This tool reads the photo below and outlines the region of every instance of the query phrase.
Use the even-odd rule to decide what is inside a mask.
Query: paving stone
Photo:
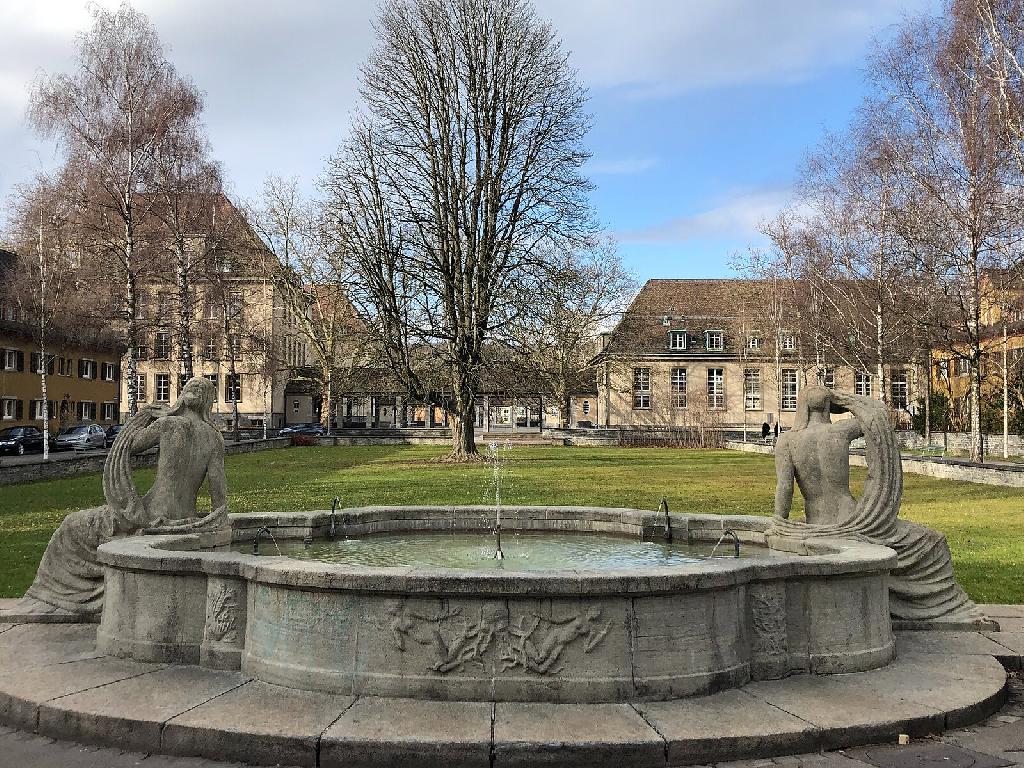
[[[881,670],[884,676],[867,673],[852,675],[804,675],[787,678],[782,686],[776,681],[750,683],[744,690],[793,715],[823,728],[822,743],[825,748],[894,741],[898,734],[924,735],[943,730],[945,717],[939,708],[916,701],[917,688],[927,681],[917,680],[903,659]]]
[[[193,755],[263,764],[280,764],[306,766],[316,766],[317,743],[322,733],[355,701],[354,697],[295,690],[256,681],[252,681],[171,719],[164,725],[161,751],[179,755]]]
[[[95,648],[96,625],[74,624],[48,625],[43,624],[23,625],[15,626],[0,635],[0,673],[59,662],[99,656]]]
[[[367,697],[359,699],[323,734],[320,747],[320,768],[489,768],[492,704],[485,702],[451,702]]]
[[[116,743],[128,749],[151,752],[160,752],[162,724],[174,717],[248,681],[249,677],[237,672],[218,671],[189,666],[174,666],[136,677],[67,696],[41,705],[39,711],[38,732],[55,738],[103,744]]]
[[[819,746],[819,731],[814,726],[743,691],[733,690],[709,696],[674,701],[636,704],[635,707],[668,743],[669,764],[686,764],[723,757],[733,759],[810,752]]]
[[[9,630],[18,625],[14,624],[6,624],[0,623],[0,635],[4,632]]]
[[[848,754],[876,768],[928,768],[932,766],[941,766],[945,768],[1005,768],[1012,763],[1001,758],[948,744],[932,741],[921,741],[908,745],[888,745],[867,747],[849,751]]]
[[[998,617],[997,622],[999,623],[1001,632],[1024,632],[1024,617]]]
[[[599,704],[581,705],[526,703],[497,703],[495,707],[494,730],[494,767],[505,768],[525,766],[545,766],[598,768],[604,766],[639,768],[665,765],[665,741],[631,706],[624,704]]]
[[[162,665],[144,664],[115,658],[103,657],[30,668],[0,675],[0,720],[8,724],[29,730],[36,729],[38,707],[43,703],[53,699],[158,670]]]
[[[867,764],[854,759],[843,752],[837,751],[812,754],[794,755],[775,758],[773,762],[778,766],[785,768],[868,768]]]
[[[984,613],[993,618],[1013,617],[1024,619],[1024,605],[1006,604],[981,604],[980,606]]]
[[[948,655],[983,655],[996,656],[1005,652],[1005,648],[992,640],[983,633],[940,630],[920,630],[916,631],[902,631],[896,633],[898,655],[912,653],[924,653]]]
[[[996,633],[986,633],[987,637],[998,644],[1003,650],[999,653],[995,654],[1005,666],[1010,669],[1018,670],[1024,667],[1024,637],[1024,631],[1014,632],[1003,631]]]
[[[1024,752],[1024,721],[1019,721],[1011,724],[1003,724],[999,727],[987,727],[979,728],[972,732],[959,732],[947,735],[948,739],[963,747],[995,755],[1001,755],[1014,752]]]

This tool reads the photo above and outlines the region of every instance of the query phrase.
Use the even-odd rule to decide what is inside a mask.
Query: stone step
[[[138,750],[262,764],[305,765],[326,768],[426,767],[603,766],[659,767],[757,758],[896,740],[897,735],[923,736],[973,723],[996,711],[1004,701],[1006,673],[990,652],[998,642],[987,636],[934,638],[922,633],[900,633],[901,656],[891,665],[871,672],[834,675],[799,675],[703,697],[660,702],[578,705],[490,702],[450,702],[330,695],[282,688],[257,681],[245,674],[181,665],[149,665],[97,655],[92,647],[96,627],[85,625],[20,625],[0,632],[0,720],[49,737]]]

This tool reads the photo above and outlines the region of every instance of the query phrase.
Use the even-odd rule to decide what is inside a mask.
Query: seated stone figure
[[[795,426],[778,440],[775,452],[777,486],[772,534],[798,538],[820,537],[851,538],[891,547],[898,555],[898,566],[890,573],[890,612],[893,619],[905,626],[929,626],[992,625],[954,579],[950,552],[944,536],[935,530],[898,519],[903,483],[900,453],[885,404],[872,398],[837,392],[816,385],[801,392]],[[862,497],[854,499],[849,486],[849,448],[852,440],[864,436],[868,476]],[[795,479],[805,502],[805,522],[789,520]],[[854,418],[832,422],[829,414],[849,412]]]
[[[19,621],[97,621],[102,610],[104,590],[103,569],[97,561],[97,547],[111,539],[133,535],[208,531],[227,525],[226,493],[223,440],[210,415],[217,393],[211,381],[196,377],[188,381],[172,407],[146,407],[128,421],[116,439],[105,464],[103,482],[106,505],[73,513],[66,517],[51,538],[30,589],[8,613],[17,615]],[[132,457],[154,447],[159,447],[155,484],[141,497],[132,479]],[[202,482],[208,477],[213,513],[199,517],[195,506]]]

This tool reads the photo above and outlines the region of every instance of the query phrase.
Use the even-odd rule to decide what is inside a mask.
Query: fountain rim
[[[512,571],[416,566],[375,567],[306,561],[283,556],[212,550],[247,538],[258,526],[269,525],[280,540],[302,538],[328,528],[331,511],[313,511],[230,515],[231,528],[212,533],[138,536],[114,540],[100,546],[98,553],[101,564],[119,569],[235,577],[258,583],[316,590],[409,594],[577,597],[588,595],[659,594],[776,579],[852,575],[889,570],[896,566],[896,552],[886,547],[849,540],[784,538],[767,535],[770,518],[756,515],[671,514],[673,531],[693,542],[713,541],[727,528],[735,529],[745,543],[769,546],[776,552],[772,558],[717,558],[693,564],[609,570],[556,569],[544,571]],[[503,530],[599,531],[654,538],[663,530],[664,517],[644,509],[540,505],[514,505],[503,508]],[[494,511],[491,505],[377,505],[339,509],[340,527],[358,534],[450,530],[486,530],[486,526],[469,524]]]

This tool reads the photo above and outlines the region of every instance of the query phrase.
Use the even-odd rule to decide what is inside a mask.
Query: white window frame
[[[589,415],[591,410],[590,400],[584,400],[581,405],[581,412],[585,415]]]
[[[651,410],[651,367],[635,367],[633,371],[633,410]]]
[[[17,399],[15,398],[3,397],[5,398],[0,398],[0,420],[15,420],[17,411]]]
[[[97,376],[97,362],[91,359],[81,358],[82,372],[81,379],[95,380]]]
[[[2,354],[3,358],[0,362],[0,369],[9,371],[16,370],[17,364],[17,350],[9,349],[3,349]]]
[[[170,359],[172,352],[172,341],[170,332],[164,331],[156,332],[154,339],[153,354],[154,359],[161,360],[165,360]]]
[[[796,336],[790,333],[784,333],[780,335],[780,350],[785,351],[795,351],[796,347]]]
[[[685,351],[688,347],[688,332],[685,330],[673,330],[669,332],[669,349],[675,351]]]
[[[687,367],[673,367],[670,372],[670,387],[671,407],[675,409],[685,409],[687,406]]]
[[[896,371],[891,374],[891,382],[890,387],[892,408],[900,410],[906,410],[909,406],[909,377],[906,371]],[[899,386],[901,391],[898,397],[897,393],[897,387]],[[899,400],[902,404],[897,404]]]
[[[44,413],[47,406],[47,401],[40,399],[32,399],[31,416],[31,420],[38,421],[42,421],[44,417]]]
[[[171,377],[169,373],[156,373],[154,380],[154,392],[155,402],[170,402],[171,394]],[[161,397],[162,391],[161,383],[166,383],[165,394]]]
[[[83,400],[78,402],[77,408],[80,420],[85,421],[83,420],[96,421],[96,405],[94,401]]]
[[[707,397],[709,410],[722,410],[726,409],[725,391],[724,368],[718,367],[709,367],[707,370]]]
[[[835,389],[835,371],[834,367],[825,367],[819,370],[820,376],[820,381],[821,385],[829,389]]]
[[[794,368],[783,368],[780,372],[780,383],[781,387],[780,398],[780,410],[789,412],[796,411],[799,395],[799,371]]]
[[[209,361],[217,361],[219,354],[219,346],[217,338],[215,336],[211,336],[206,339],[204,347],[204,358]]]
[[[714,329],[705,330],[705,349],[710,352],[713,351],[724,351],[725,347],[725,335],[724,330]],[[712,339],[716,339],[716,342],[713,346]]]
[[[148,402],[147,395],[147,373],[136,373],[136,389],[135,387],[136,400],[144,402]]]
[[[747,346],[746,344],[748,350],[760,350],[762,343],[762,337],[755,335],[750,335],[747,339]]]
[[[762,372],[760,368],[749,368],[744,370],[743,374],[744,380],[744,407],[745,411],[763,411],[763,391]]]
[[[113,362],[103,362],[101,365],[101,372],[102,380],[105,381],[111,382],[115,380],[115,374],[116,368]]]
[[[866,372],[856,371],[854,377],[854,394],[866,397],[872,397],[872,375]]]
[[[117,408],[117,402],[113,401],[107,401],[102,403],[102,421],[116,421],[118,417]]]
[[[225,389],[224,394],[226,403],[242,402],[243,398],[242,385],[242,374],[238,373],[234,374],[234,383],[232,383],[232,374],[228,373],[225,376]]]

